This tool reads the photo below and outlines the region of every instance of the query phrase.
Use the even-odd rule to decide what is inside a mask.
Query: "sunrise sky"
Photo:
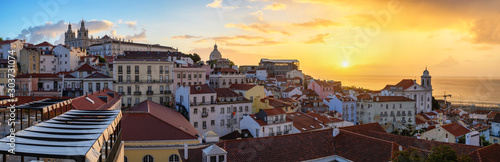
[[[335,79],[336,76],[347,75],[392,76],[420,76],[426,65],[434,77],[456,76],[463,77],[500,77],[500,11],[500,1],[496,0],[473,1],[469,0],[296,0],[209,0],[187,1],[153,1],[147,2],[125,1],[84,1],[46,0],[29,2],[0,0],[0,5],[4,14],[0,14],[0,37],[12,39],[25,39],[30,43],[39,43],[46,40],[52,43],[62,43],[67,24],[71,22],[75,31],[83,17],[93,37],[108,35],[143,42],[171,46],[185,53],[197,53],[206,61],[216,41],[222,54],[239,65],[256,65],[261,58],[280,59],[298,59],[304,73],[317,77]]]

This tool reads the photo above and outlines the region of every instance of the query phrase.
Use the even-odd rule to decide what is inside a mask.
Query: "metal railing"
[[[149,95],[153,95],[155,93],[152,91],[147,91],[146,94]]]
[[[134,91],[134,95],[141,95],[141,92],[140,91],[136,91],[135,93]]]
[[[208,112],[202,112],[201,114],[202,118],[204,118],[208,116]]]

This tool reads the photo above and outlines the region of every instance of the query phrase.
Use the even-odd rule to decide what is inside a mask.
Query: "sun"
[[[345,61],[342,63],[343,68],[344,67],[348,67],[349,65],[349,63]]]

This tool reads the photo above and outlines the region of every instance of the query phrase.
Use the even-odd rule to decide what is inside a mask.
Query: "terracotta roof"
[[[386,133],[385,129],[381,126],[380,125],[378,122],[374,122],[374,123],[363,124],[350,126],[345,127],[341,127],[340,129],[363,134],[366,134],[366,132],[371,131],[379,132],[384,133]]]
[[[429,120],[431,120],[428,116],[422,113],[418,113],[417,116],[418,117],[419,116],[423,118],[428,121]]]
[[[484,147],[473,152],[469,154],[471,158],[476,159],[478,159],[478,161],[489,161],[494,162],[492,161],[497,161],[500,159],[500,155],[499,153],[500,149],[500,145],[497,143],[491,145],[490,146]]]
[[[301,161],[321,158],[334,155],[333,134],[332,129],[327,129],[325,130],[313,131],[302,133],[278,136],[258,138],[253,138],[237,140],[229,140],[217,143],[218,146],[227,151],[227,161]],[[248,151],[252,152],[250,155]]]
[[[80,66],[80,67],[75,70],[76,71],[99,71],[86,63]]]
[[[236,97],[241,96],[241,95],[228,88],[214,88],[216,89],[212,89],[217,93],[217,97]]]
[[[324,128],[323,127],[323,123],[313,117],[301,112],[294,112],[292,113],[287,113],[287,118],[291,119],[292,121],[293,126],[299,130],[300,132],[315,130]]]
[[[116,93],[115,92],[108,89],[104,89],[100,91],[96,91],[92,93],[87,95],[83,95],[72,100],[72,104],[73,108],[80,110],[104,110],[109,108],[117,102],[122,97]],[[112,92],[112,95],[108,94]],[[105,98],[105,101],[102,99]]]
[[[456,122],[453,123],[447,124],[441,126],[441,128],[442,128],[454,135],[456,137],[464,135],[472,131],[470,130]]]
[[[74,76],[70,74],[66,74],[65,76],[64,74],[64,78],[77,78],[75,77]]]
[[[215,93],[217,92],[206,84],[201,84],[203,85],[197,85],[189,86],[190,88],[190,94],[200,94],[211,93]]]
[[[249,131],[248,129],[245,129],[241,130],[241,133],[237,130],[220,137],[221,140],[229,140],[241,138],[253,138],[253,137]]]
[[[421,119],[417,117],[416,119],[415,117],[415,123],[418,124],[424,124],[425,122]]]
[[[108,76],[98,72],[96,72],[86,77],[87,78],[112,78]]]
[[[50,97],[40,96],[36,97],[30,96],[16,96],[17,100],[17,101],[16,105],[20,105],[35,101],[38,101],[44,99],[70,99],[70,97]],[[10,98],[9,96],[5,96],[6,98]]]
[[[146,100],[126,111],[124,111],[122,120],[123,132],[123,141],[140,141],[163,140],[184,140],[197,139],[199,133],[181,114],[174,110],[148,100]]]
[[[45,41],[41,43],[34,46],[53,46],[53,45]]]
[[[232,85],[228,88],[235,90],[242,90],[246,91],[251,89],[252,88],[256,86],[255,84],[230,84]]]
[[[396,152],[399,148],[399,145],[393,142],[375,138],[341,129],[339,134],[334,137],[335,147],[335,151],[337,155],[348,159],[354,161],[390,161],[394,156]]]
[[[56,78],[60,77],[56,74],[48,74],[38,73],[35,73],[31,74],[22,74],[15,77],[18,78],[30,78],[30,76],[33,78]]]
[[[216,68],[211,72],[214,74],[219,72],[224,73],[235,73],[239,72],[235,69],[229,68]]]
[[[290,87],[283,91],[284,92],[288,92],[286,93],[290,92],[296,88],[294,87]]]
[[[416,101],[409,98],[402,96],[375,96],[373,100],[375,102],[390,102],[407,101]]]
[[[268,115],[273,115],[286,114],[286,112],[281,108],[274,108],[270,109],[260,109],[263,111]]]
[[[313,81],[316,82],[319,86],[324,87],[332,87],[334,86],[324,81],[316,80]]]
[[[359,100],[363,99],[364,100],[370,100],[373,98],[368,94],[360,94],[362,95],[358,95],[357,98]]]
[[[414,80],[410,79],[404,79],[402,80],[394,86],[403,87],[403,89],[406,89],[415,84]]]
[[[307,112],[307,115],[311,116],[316,118],[324,124],[337,122],[341,122],[344,120],[337,118],[333,117],[326,114],[319,114],[315,112]]]
[[[14,42],[18,40],[19,39],[16,39],[12,40],[8,40],[0,41],[0,45],[13,43]]]
[[[500,113],[497,113],[492,121],[493,122],[500,123]]]

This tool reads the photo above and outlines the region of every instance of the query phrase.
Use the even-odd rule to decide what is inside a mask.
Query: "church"
[[[71,22],[68,26],[68,29],[65,33],[65,45],[67,45],[87,50],[90,55],[111,56],[121,55],[126,51],[145,51],[168,52],[166,51],[174,52],[178,52],[178,50],[168,46],[162,46],[158,44],[135,43],[131,40],[125,40],[121,38],[113,38],[106,35],[101,38],[101,37],[94,38],[93,36],[89,36],[89,30],[85,26],[84,20],[82,20],[80,27],[76,32],[72,30]]]
[[[404,96],[408,98],[412,99],[416,101],[416,107],[417,113],[423,113],[432,111],[432,93],[433,89],[432,88],[431,77],[428,70],[426,68],[421,77],[421,84],[417,84],[417,80],[408,79],[404,79],[395,85],[388,85],[380,91],[382,96]]]

